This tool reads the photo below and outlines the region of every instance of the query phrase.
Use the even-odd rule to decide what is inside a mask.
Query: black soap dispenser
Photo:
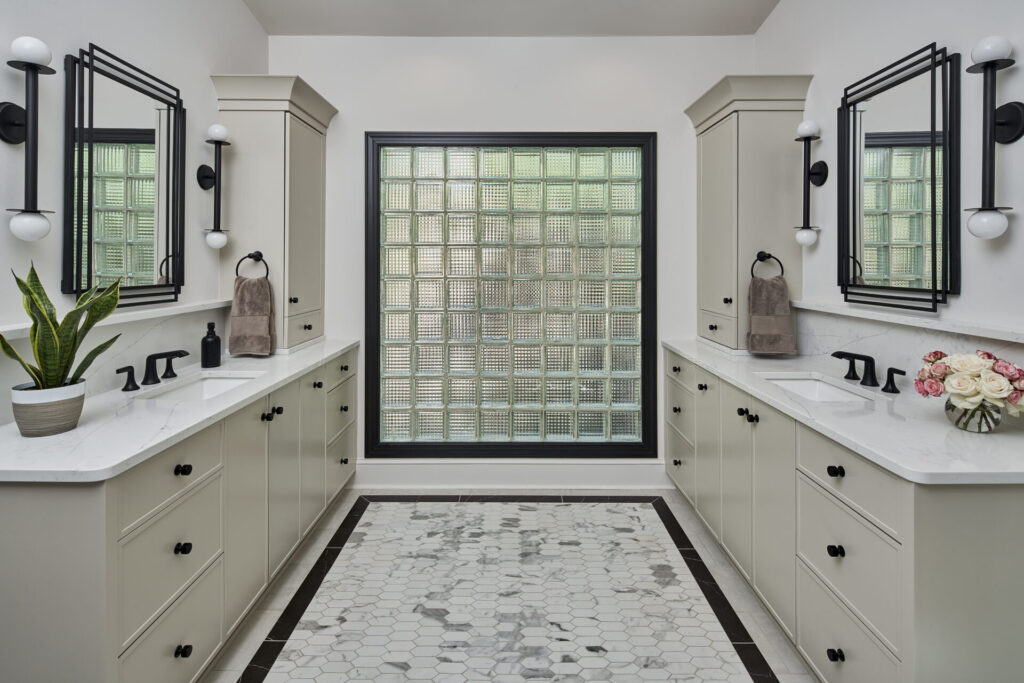
[[[218,367],[221,363],[221,339],[215,332],[215,322],[209,322],[207,328],[208,330],[206,335],[201,342],[201,368],[207,368]]]

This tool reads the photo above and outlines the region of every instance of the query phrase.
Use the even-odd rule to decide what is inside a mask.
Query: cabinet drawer
[[[358,355],[358,348],[354,348],[325,364],[323,368],[323,374],[325,378],[325,384],[328,389],[332,389],[346,379],[356,374]]]
[[[357,427],[354,423],[329,445],[327,451],[326,470],[327,498],[328,502],[334,498],[337,493],[355,472],[356,466],[356,445]]]
[[[905,586],[903,579],[900,546],[839,501],[801,474],[797,483],[798,511],[798,554],[807,564],[815,569],[828,585],[846,601],[849,607],[874,629],[883,640],[898,654],[902,644]]]
[[[322,309],[306,313],[285,318],[285,333],[284,348],[290,348],[316,338],[323,336],[323,320]]]
[[[140,637],[119,661],[119,678],[122,683],[186,683],[196,679],[198,673],[220,647],[222,640],[222,561],[218,560],[172,605],[156,624]]]
[[[692,504],[694,502],[696,463],[694,450],[693,446],[676,431],[670,424],[666,424],[665,431],[665,459],[666,471],[677,487]]]
[[[169,508],[147,525],[137,530],[121,541],[118,550],[118,601],[119,607],[118,636],[122,644],[127,644],[147,621],[170,603],[173,597],[198,574],[203,567],[221,551],[221,478],[219,474]]]
[[[188,438],[129,470],[117,478],[118,504],[117,508],[119,535],[124,533],[140,519],[180,492],[186,489],[221,464],[221,425],[219,423]]]
[[[694,444],[694,397],[691,391],[668,380],[665,384],[665,408],[666,422],[676,428],[690,444]]]
[[[664,355],[664,368],[666,376],[671,377],[681,383],[692,391],[695,385],[695,368],[694,364],[671,351],[665,350]]]
[[[327,423],[327,437],[328,443],[332,440],[355,419],[357,381],[349,380],[328,392],[326,405]]]
[[[822,680],[828,683],[894,683],[898,681],[899,667],[898,662],[815,576],[803,563],[797,561],[797,646]],[[837,661],[830,661],[829,650],[834,651]],[[841,650],[842,662],[837,658]]]
[[[737,322],[736,318],[719,315],[702,309],[698,316],[698,335],[733,349],[738,348]]]
[[[798,465],[807,475],[833,492],[852,507],[878,525],[889,534],[898,539],[909,530],[913,513],[913,485],[889,473],[827,438],[801,425],[798,431]]]

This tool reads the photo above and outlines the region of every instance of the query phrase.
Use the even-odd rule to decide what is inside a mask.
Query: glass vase
[[[945,405],[945,413],[949,421],[958,428],[965,431],[977,433],[987,433],[996,430],[1002,422],[1002,408],[985,400],[973,408],[962,409],[954,405],[948,398]]]

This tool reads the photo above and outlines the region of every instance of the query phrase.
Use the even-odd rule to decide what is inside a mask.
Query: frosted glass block
[[[444,177],[444,149],[440,147],[419,147],[414,149],[414,173],[416,178],[440,178]]]
[[[134,241],[142,241],[155,242],[155,225],[153,212],[137,211],[133,211],[126,214],[127,224],[127,239]]]
[[[438,247],[418,247],[416,250],[416,276],[443,276],[442,259],[443,250]]]
[[[126,212],[122,210],[95,210],[93,216],[92,228],[93,230],[93,239],[97,241],[110,240],[123,241],[125,237]]]
[[[608,217],[605,215],[581,215],[579,218],[579,238],[580,242],[591,243],[606,243],[608,240]]]
[[[587,345],[581,344],[577,349],[579,371],[582,373],[603,373],[607,372],[607,353],[608,347],[604,345]]]
[[[141,277],[146,278],[146,274],[153,274],[155,270],[154,251],[152,245],[140,244],[130,244],[126,247],[127,259],[127,271]]]
[[[573,347],[569,345],[549,345],[544,347],[545,363],[545,372],[548,374],[560,373],[565,374],[573,372]]]
[[[407,279],[400,280],[383,280],[382,285],[383,290],[382,297],[383,301],[382,304],[385,309],[409,309],[411,301],[411,281]]]
[[[474,181],[449,181],[447,184],[447,209],[450,211],[472,211],[476,209],[477,205],[477,183]]]
[[[475,344],[450,344],[448,347],[448,371],[453,374],[476,374],[477,370],[477,348]]]
[[[415,214],[416,238],[417,243],[435,244],[439,244],[443,242],[444,234],[444,214]]]
[[[416,337],[417,341],[428,340],[441,340],[443,337],[443,313],[415,313]]]
[[[895,213],[890,215],[891,233],[893,242],[910,242],[919,243],[923,241],[923,216],[919,213],[913,213],[899,214]],[[865,235],[865,242],[869,241]]]
[[[516,178],[541,178],[542,153],[539,149],[533,148],[526,148],[512,150],[512,175]]]
[[[414,194],[415,198],[414,202],[415,210],[425,212],[438,212],[444,210],[444,183],[439,181],[416,181],[414,188]]]
[[[608,149],[580,149],[578,153],[578,178],[604,178],[608,176]]]
[[[417,406],[439,406],[443,404],[443,395],[444,381],[442,377],[422,377],[418,376],[415,380],[415,402]]]
[[[448,339],[455,341],[474,341],[477,337],[477,314],[473,313],[459,312],[450,312],[447,317],[448,333]]]
[[[863,157],[863,175],[867,178],[884,178],[888,176],[889,170],[889,149],[886,147],[870,147],[865,149]]]
[[[444,370],[444,347],[436,344],[420,344],[415,347],[416,351],[416,366],[415,373],[418,375],[433,374],[441,374]]]
[[[451,279],[447,281],[448,297],[448,309],[476,309],[477,305],[476,288],[477,284],[475,280],[470,279],[466,280]]]
[[[611,241],[615,243],[623,243],[638,244],[641,239],[641,218],[637,215],[613,215],[611,218]]]
[[[510,199],[509,183],[505,182],[482,181],[480,184],[480,209],[483,211],[508,211],[510,207],[509,199]]]
[[[382,441],[391,442],[410,441],[411,437],[411,413],[405,410],[401,411],[384,411],[382,415],[381,426],[381,437]]]
[[[469,147],[463,147],[459,148],[447,148],[447,174],[449,178],[475,178],[477,174],[477,153],[475,148]]]
[[[580,182],[578,185],[577,196],[579,210],[584,212],[603,211],[608,211],[608,185],[604,182]]]
[[[401,346],[384,346],[382,352],[382,373],[385,375],[402,374],[408,374],[411,369],[411,347],[403,345]]]
[[[638,248],[615,247],[610,250],[611,271],[612,277],[623,276],[639,277],[640,273],[639,259],[640,255]]]
[[[578,316],[578,337],[582,340],[599,340],[606,339],[608,334],[607,325],[607,318],[606,314],[600,313],[580,313]]]
[[[495,281],[485,280],[480,283],[481,290],[482,306],[485,308],[509,308],[509,283],[506,281]]]
[[[545,299],[545,305],[549,308],[572,308],[573,304],[573,282],[569,280],[549,280],[544,283]]]
[[[573,183],[564,183],[548,182],[545,187],[545,210],[555,212],[565,212],[574,210],[574,203],[575,187]]]
[[[608,385],[607,381],[603,379],[582,378],[578,380],[578,393],[577,402],[581,405],[605,405],[608,401]]]
[[[508,243],[510,234],[509,217],[507,214],[501,214],[493,215],[485,214],[480,216],[480,238],[482,243]]]
[[[863,241],[866,243],[884,243],[889,241],[889,218],[888,214],[865,214],[863,218]]]
[[[518,377],[513,379],[513,404],[517,406],[528,405],[540,405],[542,401],[542,380],[539,378],[526,378]]]
[[[138,209],[151,209],[155,206],[156,196],[156,187],[154,178],[129,178],[127,181],[127,188],[128,192],[127,201],[127,206]]]
[[[930,182],[925,182],[922,185],[923,204],[922,209],[930,213],[932,206],[932,190]],[[935,207],[941,214],[943,207],[943,182],[940,180],[935,180]]]
[[[449,277],[471,277],[477,275],[476,249],[472,247],[451,247],[447,249],[448,263],[448,268],[447,273]]]
[[[410,211],[412,204],[411,200],[412,188],[412,183],[408,181],[383,181],[381,184],[381,209],[385,211]]]
[[[572,263],[573,249],[570,247],[549,247],[545,249],[545,271],[548,276],[564,276],[572,274]]]
[[[889,252],[888,247],[883,246],[879,247],[873,247],[865,246],[863,252],[863,269],[865,277],[875,275],[889,275]]]
[[[579,306],[582,308],[606,308],[608,304],[607,297],[607,286],[606,282],[598,280],[590,281],[584,280],[579,282]]]
[[[579,274],[584,276],[588,275],[595,276],[599,275],[603,276],[607,274],[607,250],[602,248],[596,248],[582,247],[578,249],[579,257]]]
[[[500,377],[485,377],[480,380],[480,390],[481,402],[487,405],[496,406],[509,405],[510,401],[510,383],[509,379]]]
[[[920,178],[923,173],[925,152],[930,158],[930,148],[918,147],[894,147],[891,153],[891,167],[890,178]]]
[[[640,285],[639,281],[627,280],[615,280],[610,283],[610,294],[611,306],[614,308],[634,308],[638,309],[640,306]]]
[[[411,274],[410,254],[411,249],[403,247],[387,247],[382,250],[382,269],[384,275],[407,276]]]
[[[572,148],[549,148],[544,151],[544,156],[545,174],[547,178],[572,178],[575,174],[575,150]]]
[[[517,411],[513,413],[513,439],[518,440],[533,440],[540,439],[541,435],[541,413],[538,411]]]
[[[126,206],[125,201],[125,179],[122,177],[96,177],[94,180],[94,196],[93,198],[94,206],[98,208],[122,208]]]
[[[444,280],[430,280],[420,279],[416,281],[416,308],[423,309],[439,309],[443,308]]]
[[[549,440],[570,441],[575,437],[574,430],[575,417],[573,413],[568,411],[545,411],[544,416],[544,425],[545,439]]]
[[[514,250],[514,275],[521,276],[539,276],[541,273],[541,249],[537,248],[518,248]]]
[[[510,413],[502,411],[482,411],[480,418],[480,424],[481,438],[484,440],[507,440],[509,437],[510,423]]]
[[[574,405],[574,380],[567,378],[563,379],[559,378],[547,378],[545,381],[545,404],[550,406],[557,405],[569,406]]]
[[[640,413],[635,411],[613,411],[610,416],[611,440],[639,441],[641,438],[641,426]]]
[[[517,312],[512,314],[512,322],[513,338],[518,341],[533,341],[541,339],[541,313],[529,313]]]
[[[486,341],[508,341],[510,328],[509,323],[509,313],[490,313],[486,312],[481,314],[481,337]]]
[[[611,149],[611,176],[618,178],[639,178],[641,174],[641,148],[616,147]]]
[[[510,348],[506,345],[496,345],[486,344],[481,347],[481,355],[482,371],[487,374],[508,374],[511,368],[510,355]]]
[[[453,441],[475,441],[477,438],[477,413],[474,411],[452,411],[448,413],[447,426],[447,439]]]
[[[509,273],[509,260],[508,249],[503,247],[485,247],[481,249],[481,273],[485,276],[507,276]]]
[[[541,240],[541,217],[538,215],[530,215],[518,214],[513,217],[513,238],[516,243],[523,244],[539,244]]]
[[[545,313],[545,335],[548,340],[571,340],[575,338],[574,314],[570,313]]]
[[[862,206],[864,211],[885,211],[888,207],[888,182],[877,182],[865,181],[863,185],[863,193]]]
[[[416,419],[414,440],[418,441],[435,441],[443,439],[444,413],[441,411],[417,411],[415,417]]]
[[[641,399],[640,386],[640,380],[629,378],[614,378],[610,380],[611,392],[611,401],[613,405],[639,405]]]
[[[94,171],[96,175],[109,174],[123,176],[125,172],[125,161],[126,145],[122,144],[108,143],[95,143],[93,148],[94,156]]]
[[[510,153],[508,149],[504,148],[484,148],[480,150],[480,159],[479,168],[481,177],[490,178],[505,178],[509,177],[510,165]]]
[[[385,407],[407,407],[411,405],[411,380],[408,378],[386,378],[382,381],[381,394],[381,404]]]
[[[542,183],[538,182],[531,182],[517,181],[512,184],[512,207],[514,211],[540,211],[542,208]]]
[[[381,150],[381,176],[387,178],[407,178],[411,176],[412,168],[412,149],[408,147],[383,147]]]
[[[610,205],[612,211],[628,211],[632,212],[639,211],[641,206],[641,201],[640,184],[636,182],[613,182],[611,185],[611,198]]]
[[[477,380],[473,377],[450,377],[448,380],[448,405],[475,406],[477,403]]]
[[[476,214],[450,214],[447,216],[448,228],[448,244],[476,244]]]
[[[890,273],[894,276],[921,275],[923,270],[922,257],[922,248],[917,246],[897,246],[893,245],[890,249]]]
[[[109,275],[117,275],[126,273],[125,254],[125,246],[122,244],[101,244],[95,244],[94,251],[95,265],[96,269],[100,274]]]
[[[382,231],[382,241],[387,244],[408,244],[411,239],[411,218],[409,214],[384,214],[381,219]]]
[[[541,282],[537,280],[517,280],[513,282],[513,305],[517,308],[539,308],[541,301]]]
[[[549,244],[566,244],[571,242],[573,238],[573,216],[569,215],[562,215],[550,214],[545,216],[545,241]]]
[[[578,428],[578,435],[580,439],[603,439],[606,435],[607,414],[603,412],[584,412],[580,411],[577,416]]]
[[[541,347],[538,345],[514,345],[512,349],[512,366],[513,374],[529,374],[540,373],[541,369]]]
[[[410,315],[406,313],[387,313],[383,315],[382,333],[385,341],[410,341]]]
[[[920,211],[923,207],[924,184],[919,181],[894,181],[890,183],[890,197],[889,208],[893,211]]]

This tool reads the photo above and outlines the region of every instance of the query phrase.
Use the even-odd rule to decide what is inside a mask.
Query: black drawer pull
[[[759,415],[755,414],[747,414],[746,419],[748,423],[758,423],[759,421]]]
[[[349,464],[349,458],[345,457],[343,458],[341,458],[339,462],[340,462],[341,465],[345,465]]]
[[[736,413],[737,411],[737,415],[742,417],[748,415],[749,411],[745,408],[740,407],[742,408],[737,408]]]
[[[845,662],[845,655],[842,649],[836,648],[828,648],[826,651],[826,656],[830,662]]]
[[[295,304],[299,303],[299,298],[297,297],[290,297],[289,299],[289,303]]]
[[[673,413],[681,413],[682,409],[678,406],[674,406],[673,409],[672,407]]]
[[[187,476],[191,475],[194,467],[190,464],[179,464],[174,466],[173,474],[176,476]]]
[[[827,554],[831,557],[845,557],[846,553],[844,547],[841,545],[831,545],[831,544],[826,547]]]
[[[274,414],[278,415],[282,415],[284,412],[284,407],[280,406],[276,406],[276,407],[271,408],[271,412]]]
[[[674,373],[678,373],[681,372],[681,367],[679,366],[673,366],[672,368],[672,372]]]
[[[192,542],[179,542],[174,545],[173,553],[176,555],[187,555],[191,553],[193,546]]]
[[[310,331],[313,329],[313,325],[311,324],[304,324],[303,326],[303,330]]]
[[[323,386],[323,382],[321,381],[314,381],[313,384],[313,388],[318,389],[322,388]]]
[[[726,304],[731,304],[733,301],[734,300],[730,297],[724,297],[723,299],[723,303]]]
[[[261,421],[267,422],[272,421],[273,421],[274,417],[274,413],[272,412],[268,412],[270,413],[262,413],[261,416]]]
[[[682,461],[678,459],[674,459],[673,461],[673,465],[677,467],[682,465]]]
[[[193,651],[193,646],[189,644],[185,645],[179,645],[175,647],[174,654],[174,658],[186,658],[190,657]]]
[[[349,370],[349,366],[347,365],[341,365],[340,367],[340,371],[345,372],[346,372]]]
[[[709,323],[708,328],[711,331],[715,331],[718,329],[718,325],[716,324],[710,324]]]
[[[349,406],[347,405],[343,405],[340,407],[340,411],[343,412],[348,412],[349,408]]]
[[[699,383],[696,388],[700,391],[707,391],[708,389],[708,385],[703,383]]]
[[[841,465],[829,465],[826,469],[828,476],[834,478],[841,478],[845,476],[845,468]]]

